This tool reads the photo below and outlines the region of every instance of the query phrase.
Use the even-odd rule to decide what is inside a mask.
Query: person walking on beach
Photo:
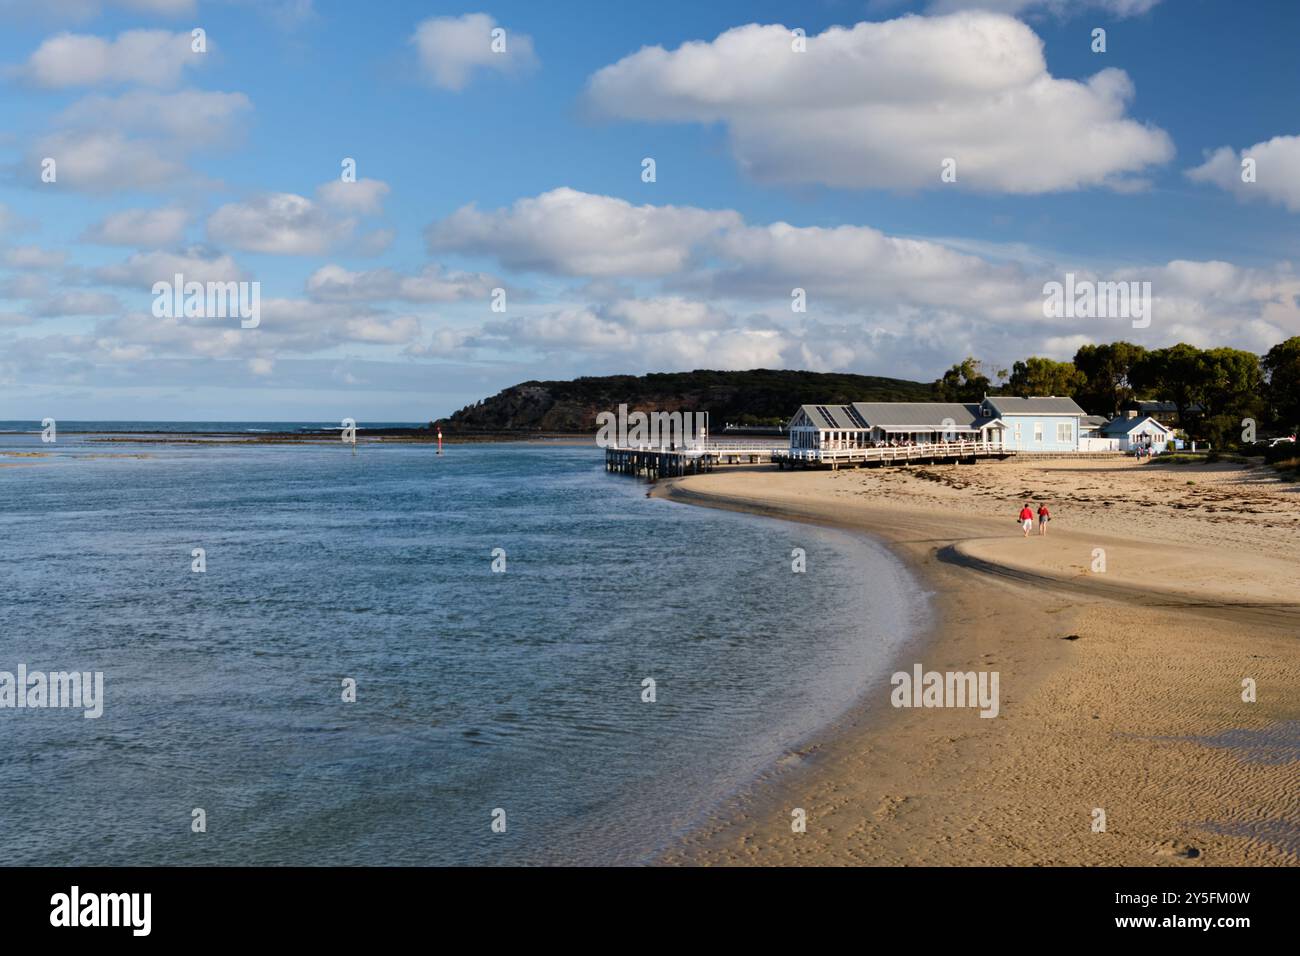
[[[1050,520],[1050,512],[1045,503],[1042,503],[1038,510],[1038,527],[1039,535],[1044,536],[1047,534],[1047,524]]]
[[[1034,511],[1031,508],[1030,503],[1026,501],[1019,515],[1019,519],[1022,525],[1024,537],[1028,538],[1033,528]]]

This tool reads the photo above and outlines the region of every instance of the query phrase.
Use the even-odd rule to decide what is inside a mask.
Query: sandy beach
[[[660,858],[667,865],[1297,865],[1300,851],[1300,485],[1279,482],[1262,467],[1058,459],[829,472],[738,469],[662,482],[654,492],[677,501],[864,531],[881,538],[913,568],[935,605],[935,627],[897,662],[897,670],[998,671],[1001,712],[990,720],[967,708],[893,708],[888,681],[864,689],[859,706],[782,762]],[[1025,500],[1048,503],[1053,516],[1048,536],[1024,539],[1015,516]],[[806,833],[791,830],[794,809],[806,811]],[[1243,701],[1243,680],[1254,680],[1257,701]],[[1104,811],[1105,830],[1095,832],[1096,810]]]

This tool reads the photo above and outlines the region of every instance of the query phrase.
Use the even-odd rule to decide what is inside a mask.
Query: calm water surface
[[[887,691],[887,660],[920,625],[924,598],[905,569],[874,542],[838,532],[647,500],[644,484],[607,474],[595,448],[522,445],[449,446],[443,457],[416,445],[205,447],[94,442],[62,432],[55,446],[32,435],[0,435],[0,452],[39,452],[41,458],[0,457],[0,515],[0,584],[6,597],[0,669],[104,671],[105,716],[89,721],[73,710],[0,710],[0,863],[63,864],[391,864],[630,863],[644,861],[787,749],[845,710],[870,683]],[[808,574],[791,573],[791,548],[807,551]],[[190,833],[191,810],[206,810],[208,833]],[[206,550],[207,573],[191,572],[191,549]],[[357,680],[357,702],[343,703],[341,681]],[[643,679],[656,681],[656,703],[642,702]],[[506,573],[490,570],[496,547],[506,551]],[[490,828],[495,808],[506,810],[506,833]]]

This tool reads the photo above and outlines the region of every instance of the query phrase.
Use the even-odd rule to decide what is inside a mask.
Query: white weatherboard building
[[[790,448],[834,450],[874,447],[882,443],[903,442],[978,441],[1014,451],[1067,452],[1080,451],[1081,423],[1086,414],[1072,399],[1052,397],[1023,398],[995,396],[978,403],[924,402],[862,402],[843,405],[803,405],[789,424]]]
[[[1156,452],[1164,452],[1174,436],[1174,430],[1162,424],[1150,416],[1139,418],[1116,417],[1099,431],[1102,436],[1117,441],[1119,450],[1128,451],[1140,448],[1149,448]]]

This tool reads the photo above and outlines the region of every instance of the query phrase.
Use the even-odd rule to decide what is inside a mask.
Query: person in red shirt
[[[1047,525],[1050,520],[1050,512],[1045,503],[1040,505],[1038,512],[1038,527],[1040,535],[1047,535]]]
[[[1026,502],[1019,515],[1019,519],[1022,524],[1025,538],[1029,536],[1033,528],[1034,513],[1030,506],[1030,503]]]

